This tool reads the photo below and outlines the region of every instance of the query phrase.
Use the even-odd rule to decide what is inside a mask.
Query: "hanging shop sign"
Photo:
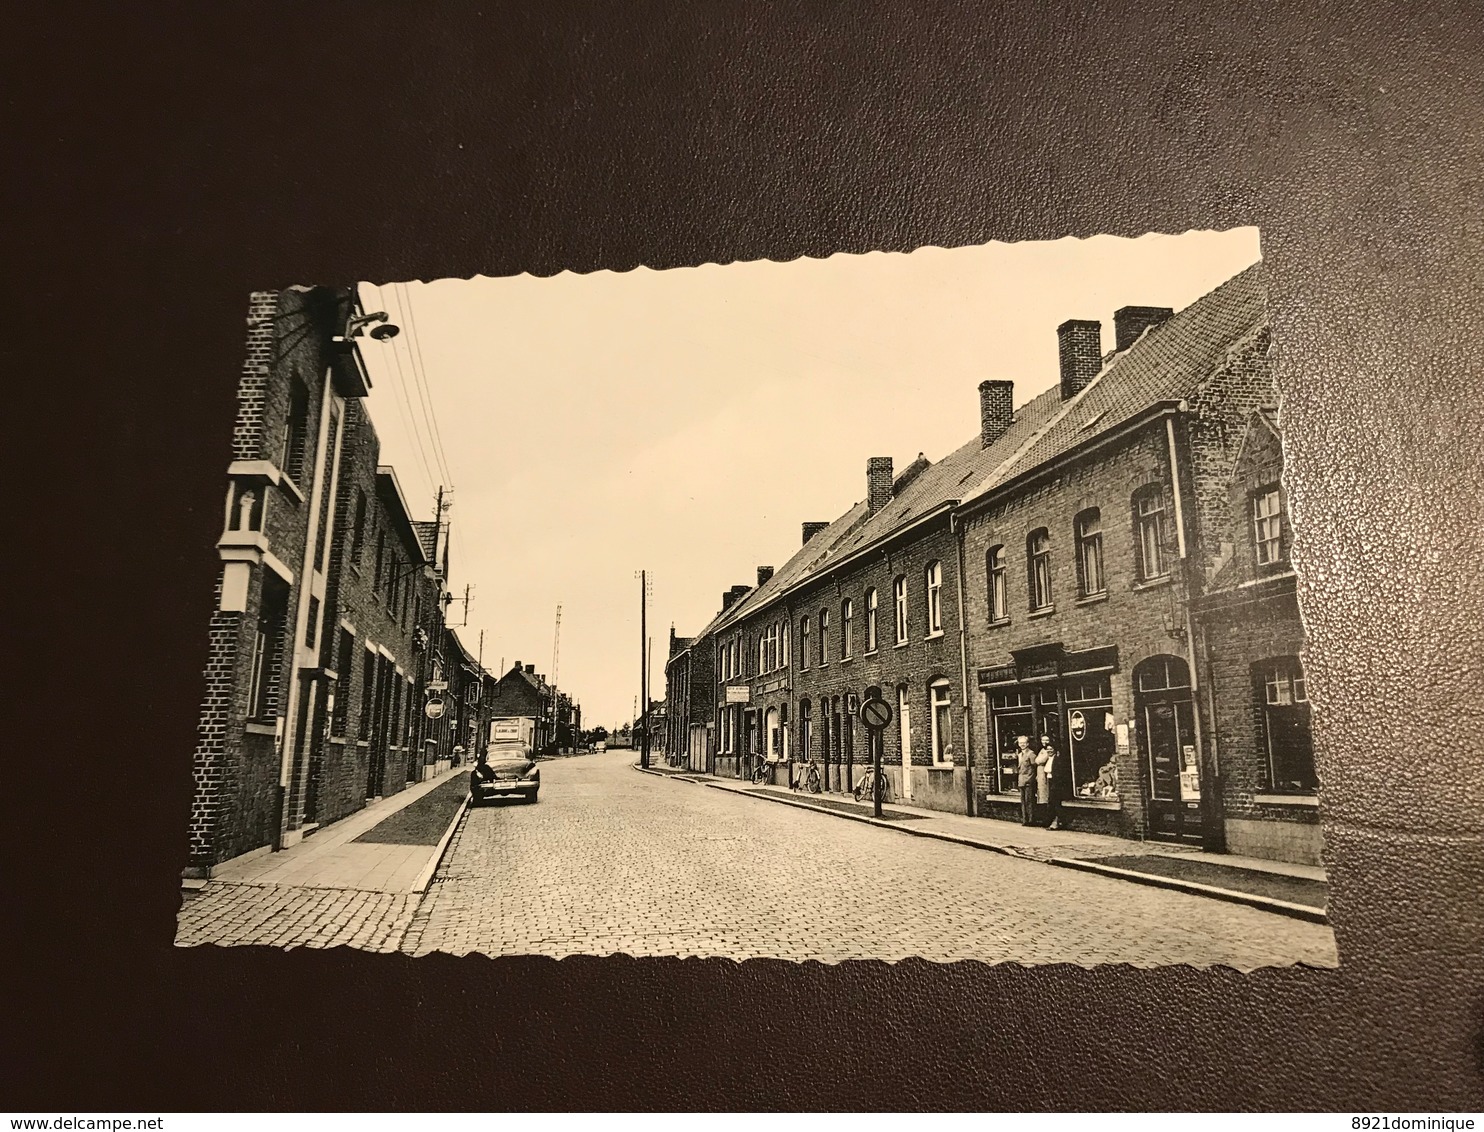
[[[426,717],[431,720],[437,720],[445,713],[445,705],[443,701],[438,699],[431,699],[425,705],[424,712]]]

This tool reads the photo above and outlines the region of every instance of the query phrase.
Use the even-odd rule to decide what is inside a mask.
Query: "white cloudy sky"
[[[670,625],[693,634],[716,612],[724,588],[754,581],[756,565],[780,565],[799,547],[801,521],[832,519],[864,495],[866,458],[890,454],[900,469],[920,451],[936,460],[978,432],[978,383],[987,377],[1012,379],[1017,406],[1057,382],[1056,326],[1069,317],[1103,319],[1105,348],[1112,348],[1112,311],[1129,304],[1183,307],[1261,257],[1256,228],[1224,232],[1011,244],[654,271],[361,285],[367,311],[387,309],[402,335],[362,346],[375,385],[368,403],[382,442],[382,462],[393,464],[417,518],[432,518],[437,486],[453,484],[453,588],[475,587],[464,638],[492,669],[519,659],[551,675],[556,606],[562,605],[560,684],[582,702],[586,726],[631,719],[640,672],[639,569],[651,572],[652,695],[663,695],[663,662]]]

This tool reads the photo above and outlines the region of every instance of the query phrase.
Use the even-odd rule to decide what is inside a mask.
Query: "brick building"
[[[832,522],[805,523],[800,550],[776,571],[760,567],[757,587],[729,590],[721,616],[690,645],[715,656],[716,772],[746,775],[759,758],[790,765],[783,781],[807,758],[819,760],[827,790],[849,790],[868,755],[854,707],[878,694],[896,709],[883,743],[884,766],[897,797],[928,807],[990,817],[1019,818],[1011,753],[1017,735],[1049,736],[1060,751],[1066,825],[1222,848],[1230,833],[1246,851],[1310,859],[1318,842],[1312,819],[1312,759],[1295,755],[1308,731],[1297,654],[1301,635],[1282,541],[1257,576],[1242,573],[1254,523],[1285,530],[1276,470],[1282,466],[1270,406],[1275,401],[1261,270],[1257,264],[1183,310],[1125,306],[1114,315],[1115,347],[1103,353],[1100,322],[1072,318],[1057,328],[1061,382],[1016,410],[1010,381],[981,383],[979,436],[935,464],[920,457],[896,475],[889,458],[868,459],[865,498]],[[1225,782],[1216,754],[1229,748]]]
[[[1318,795],[1305,676],[1300,654],[1304,638],[1290,553],[1290,524],[1282,480],[1281,436],[1275,409],[1264,405],[1249,415],[1228,482],[1226,497],[1232,540],[1221,546],[1209,567],[1210,578],[1196,606],[1196,631],[1212,707],[1212,765],[1220,783],[1226,846],[1232,853],[1322,864],[1322,835],[1318,821]]]
[[[714,679],[712,670],[713,650],[709,645],[709,626],[696,639],[677,636],[672,625],[666,671],[666,701],[668,705],[664,751],[667,761],[676,766],[697,771],[706,771],[712,769],[714,754]]]
[[[447,629],[445,635],[446,677],[449,709],[445,717],[447,725],[443,743],[436,755],[437,765],[473,761],[479,753],[487,749],[489,738],[490,707],[485,695],[486,686],[485,673],[477,656],[470,652],[453,629]]]
[[[541,674],[537,673],[534,664],[523,664],[518,660],[495,682],[488,709],[490,719],[528,719],[532,721],[533,749],[538,752],[551,750],[555,742],[553,711],[553,690]]]
[[[410,519],[392,471],[377,466],[378,442],[362,402],[371,387],[360,353],[358,328],[366,321],[352,290],[315,287],[253,293],[249,306],[247,358],[239,382],[223,526],[217,546],[222,574],[211,624],[204,700],[194,761],[195,782],[187,876],[209,876],[213,866],[248,851],[291,845],[306,833],[406,784],[415,742],[410,709],[420,702],[417,626],[441,622],[440,580]]]

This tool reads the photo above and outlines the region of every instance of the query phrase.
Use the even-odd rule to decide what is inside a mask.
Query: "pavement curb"
[[[429,863],[420,873],[409,890],[410,894],[424,894],[444,857],[457,827],[467,811],[472,795],[466,793],[465,798],[449,824],[437,845]]]
[[[947,842],[1029,861],[1093,873],[1155,887],[1164,888],[1253,907],[1267,912],[1328,925],[1328,916],[1323,910],[1276,899],[1198,883],[1132,871],[1075,859],[1043,857],[1022,853],[1011,847],[995,845],[949,833],[912,827],[906,822],[893,822],[812,805],[803,801],[738,789],[720,782],[709,782],[691,779],[694,783],[730,793],[854,821],[919,837]],[[634,769],[663,778],[681,777],[638,767],[636,763]]]
[[[1107,876],[1149,886],[1174,890],[1253,907],[1268,912],[1325,925],[1329,923],[1327,913],[1323,910],[1278,899],[1179,879],[1139,872],[1072,858],[1044,858],[1044,864]]]

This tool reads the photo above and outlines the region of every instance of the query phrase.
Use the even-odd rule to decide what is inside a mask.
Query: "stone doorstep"
[[[752,790],[714,779],[708,781],[692,778],[693,782],[731,793],[760,799],[913,835],[939,840],[1055,866],[1100,874],[1150,886],[1165,888],[1246,905],[1270,912],[1318,923],[1328,924],[1327,914],[1322,910],[1240,891],[1120,869],[1074,858],[1041,856],[1017,848],[945,831],[876,819],[869,815],[857,815],[812,805],[805,801]],[[1115,850],[1132,844],[1120,838],[1106,837],[1105,842]],[[645,772],[665,779],[680,776],[650,770]],[[1202,854],[1224,864],[1234,865],[1216,855]],[[934,817],[933,811],[922,811],[924,817]],[[1292,875],[1307,875],[1310,870],[1305,867],[1303,872]],[[897,806],[904,811],[918,808]],[[1283,871],[1274,867],[1268,871]]]

